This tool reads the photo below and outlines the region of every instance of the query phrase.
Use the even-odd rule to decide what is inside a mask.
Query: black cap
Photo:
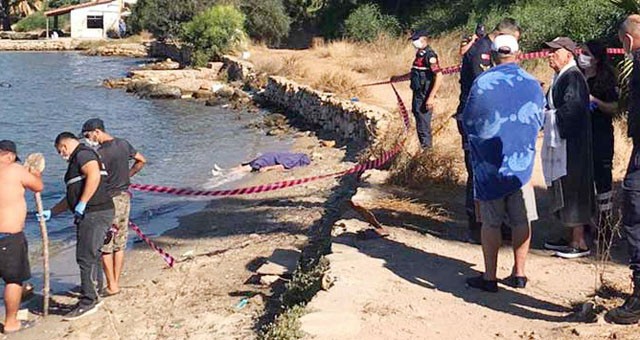
[[[86,132],[93,131],[99,129],[103,131],[105,131],[104,123],[101,119],[97,118],[87,120],[83,125],[82,128],[82,135]]]
[[[16,155],[16,162],[17,162],[21,161],[17,155],[17,149],[16,145],[13,141],[7,140],[4,140],[0,141],[0,151],[5,151],[13,153]]]
[[[416,40],[424,36],[424,37],[428,37],[429,35],[428,31],[423,29],[424,30],[418,30],[413,32],[409,40]]]
[[[553,40],[549,42],[546,42],[545,45],[553,49],[561,49],[563,48],[569,51],[574,54],[577,48],[577,44],[571,39],[567,37],[558,37]]]

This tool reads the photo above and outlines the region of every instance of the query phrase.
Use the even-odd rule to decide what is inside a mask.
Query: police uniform
[[[426,102],[433,89],[434,81],[436,74],[439,70],[438,55],[428,46],[417,51],[411,70],[410,75],[411,83],[410,87],[413,92],[412,109],[415,118],[418,137],[421,145],[426,149],[431,148],[432,144],[431,124],[432,112],[426,107]]]
[[[81,294],[80,305],[84,307],[94,305],[99,300],[95,280],[101,281],[100,249],[104,242],[114,215],[114,206],[111,198],[107,191],[106,180],[107,172],[98,154],[92,149],[81,143],[70,156],[67,172],[64,177],[67,189],[66,200],[69,208],[72,212],[78,203],[84,190],[86,177],[81,170],[83,166],[92,161],[97,161],[101,170],[101,181],[96,191],[87,204],[84,217],[78,221],[76,232],[77,241],[76,250],[76,260],[80,268],[81,288]]]
[[[459,105],[456,114],[456,118],[458,129],[462,139],[462,145],[464,150],[465,164],[467,175],[465,206],[469,221],[470,228],[479,230],[479,225],[476,221],[473,186],[473,171],[471,163],[469,146],[467,137],[464,132],[461,120],[472,85],[477,77],[492,66],[491,57],[491,52],[492,40],[486,35],[474,43],[463,57],[460,77],[461,93],[459,99]]]

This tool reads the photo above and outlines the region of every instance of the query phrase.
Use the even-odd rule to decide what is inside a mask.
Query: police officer
[[[77,307],[66,315],[63,320],[75,320],[95,312],[99,305],[98,291],[96,287],[97,275],[102,275],[99,270],[100,250],[104,243],[106,234],[110,227],[114,216],[114,204],[107,191],[106,174],[105,168],[98,154],[93,149],[80,143],[73,133],[65,132],[58,135],[55,141],[55,146],[60,156],[68,162],[68,168],[64,178],[67,189],[66,198],[61,201],[49,211],[43,212],[43,216],[46,220],[52,215],[56,215],[68,210],[74,214],[74,221],[77,231],[76,260],[80,269],[81,297]]]
[[[625,301],[623,305],[609,311],[605,316],[605,320],[618,324],[637,324],[640,320],[640,165],[638,161],[640,154],[640,15],[630,15],[619,28],[618,36],[626,52],[632,55],[633,63],[633,69],[629,86],[630,88],[628,122],[628,136],[633,140],[633,150],[623,183],[622,222],[625,236],[627,241],[630,267],[633,273],[633,280],[634,288],[632,293]]]
[[[421,145],[423,149],[430,149],[432,145],[431,120],[434,107],[435,97],[441,83],[441,76],[439,69],[438,56],[429,45],[428,33],[424,30],[420,30],[413,33],[410,39],[417,52],[410,73],[400,76],[392,77],[391,81],[397,81],[406,76],[410,76],[410,87],[413,92],[412,107],[412,112],[415,118],[418,137]]]
[[[468,96],[474,81],[480,74],[488,69],[492,66],[491,59],[491,48],[493,39],[500,34],[509,34],[519,39],[521,30],[514,18],[506,18],[496,25],[492,33],[485,35],[473,43],[473,44],[463,56],[460,78],[461,91],[456,115],[457,126],[462,139],[467,177],[465,206],[468,218],[469,234],[469,241],[475,243],[480,243],[480,225],[476,220],[473,186],[473,170],[471,165],[469,145],[461,123],[462,113],[464,110]]]

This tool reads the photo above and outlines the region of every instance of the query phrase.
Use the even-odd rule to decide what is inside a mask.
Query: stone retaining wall
[[[398,113],[393,113],[379,107],[359,102],[354,102],[338,98],[332,94],[314,90],[310,86],[301,85],[282,77],[270,76],[265,87],[258,98],[268,104],[283,109],[289,114],[300,118],[326,132],[332,133],[341,144],[354,145],[366,156],[370,158],[379,157],[381,152],[388,150],[405,138],[402,125],[402,120]],[[253,66],[249,62],[233,57],[224,56],[223,61],[229,79],[248,81],[252,81],[258,78],[253,71]],[[415,155],[419,150],[419,146],[413,138],[408,138],[405,144],[403,155]]]
[[[4,39],[0,40],[0,51],[68,51],[77,49],[80,42],[77,40],[66,38],[51,40],[12,40]]]
[[[180,44],[155,41],[150,44],[149,51],[149,56],[155,58],[160,58],[164,59],[169,58],[180,63],[180,64],[184,66],[190,64],[192,55],[192,49],[186,46]]]

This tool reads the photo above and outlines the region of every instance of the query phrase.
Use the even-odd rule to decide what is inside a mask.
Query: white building
[[[94,1],[55,9],[45,12],[46,18],[55,17],[69,13],[70,14],[71,38],[84,39],[100,39],[107,38],[107,32],[113,30],[117,32],[120,19],[123,13],[124,4],[136,3],[135,1],[127,0],[98,0]]]

